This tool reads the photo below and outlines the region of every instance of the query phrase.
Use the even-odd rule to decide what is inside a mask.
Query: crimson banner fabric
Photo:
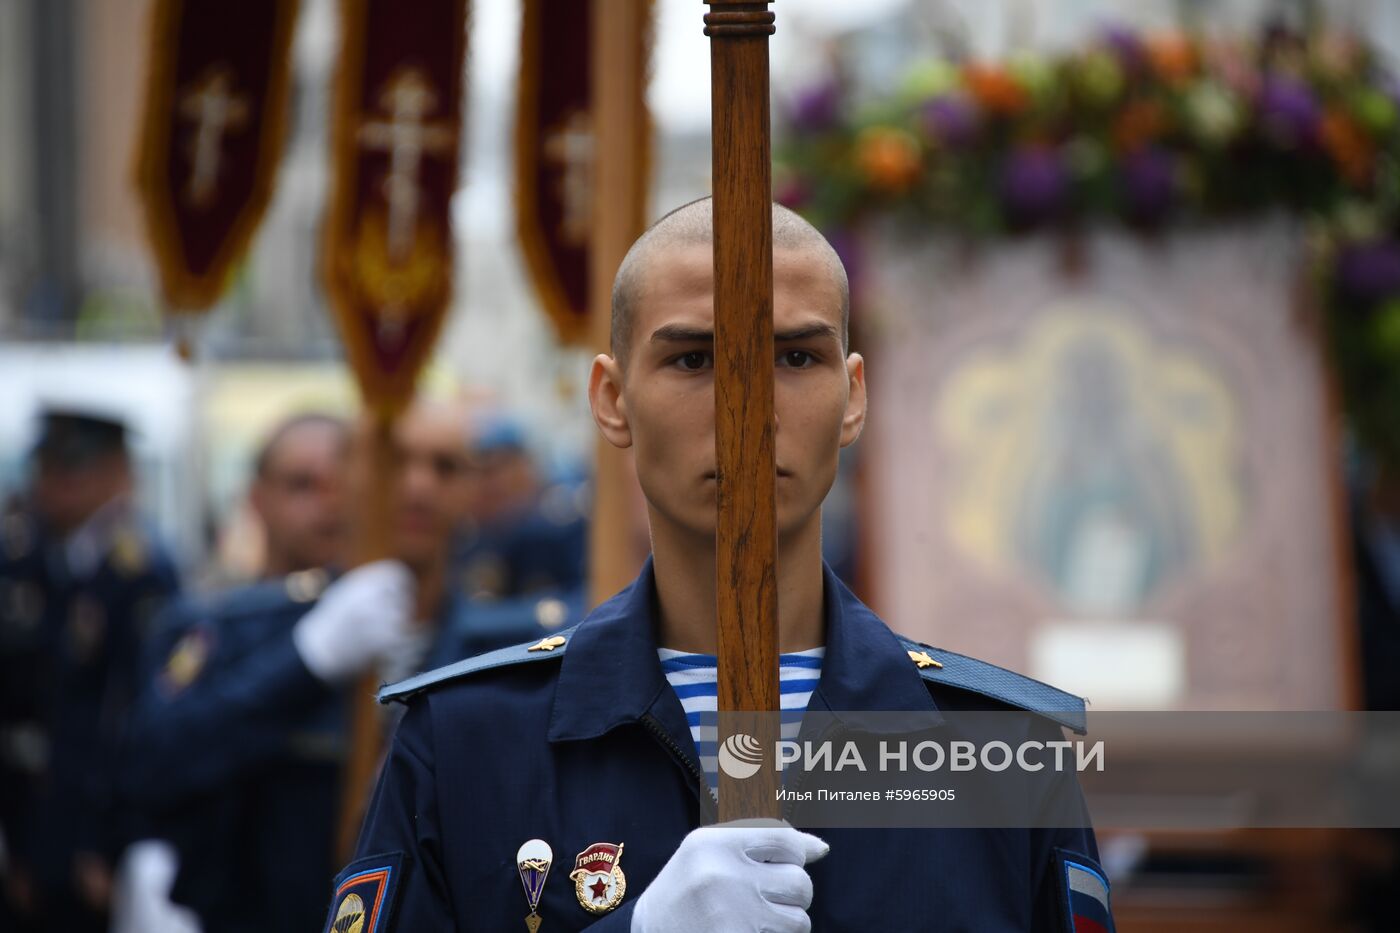
[[[156,0],[143,123],[137,161],[137,185],[165,298],[172,311],[187,312],[210,307],[223,292],[231,267],[242,257],[270,199],[284,141],[287,120],[290,47],[298,0]]]
[[[592,115],[592,59],[591,24],[596,0],[525,0],[522,21],[521,62],[516,129],[516,204],[517,228],[527,266],[540,300],[564,341],[577,343],[587,339],[590,274],[589,242],[592,223],[594,161],[599,152]],[[645,119],[630,128],[630,138],[608,144],[633,146],[640,155],[637,164],[648,165],[650,127]],[[639,15],[647,19],[637,34],[650,36],[651,4],[617,4],[618,15]],[[650,172],[638,172],[635,183],[643,189],[632,203],[643,205]],[[646,76],[643,72],[631,84],[644,99]],[[645,113],[645,99],[637,101],[634,112]],[[637,58],[644,73],[648,55]],[[634,226],[639,229],[644,218],[636,217]]]
[[[451,299],[454,255],[449,202],[457,186],[467,39],[467,1],[459,0],[342,0],[343,45],[339,65],[332,142],[333,178],[324,240],[323,277],[347,354],[368,406],[381,411],[394,411],[408,402],[418,373],[432,349]]]

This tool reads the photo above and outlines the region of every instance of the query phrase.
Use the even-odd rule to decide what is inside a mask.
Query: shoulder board
[[[482,671],[508,666],[545,661],[562,657],[566,652],[569,639],[577,624],[538,639],[490,651],[420,674],[381,688],[378,697],[379,703],[406,702],[419,693],[441,684],[457,680]]]
[[[956,653],[936,648],[899,636],[899,641],[919,666],[919,672],[926,681],[958,688],[988,697],[1018,708],[1037,713],[1082,735],[1087,731],[1085,701],[1081,698],[1039,681],[995,665]],[[929,663],[924,663],[915,655],[923,655]]]

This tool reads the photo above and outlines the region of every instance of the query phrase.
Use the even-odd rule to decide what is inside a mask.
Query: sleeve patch
[[[401,853],[373,856],[353,862],[336,878],[331,910],[324,933],[387,933],[395,903],[403,857]]]
[[[1092,859],[1077,853],[1056,848],[1055,853],[1059,898],[1064,917],[1063,926],[1064,933],[1116,933],[1111,910],[1110,885],[1104,872]]]

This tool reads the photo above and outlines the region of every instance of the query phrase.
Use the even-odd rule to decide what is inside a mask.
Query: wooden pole
[[[637,137],[648,130],[641,83],[645,78],[646,34],[649,0],[596,0],[591,5],[591,66],[594,145],[589,284],[590,344],[595,353],[609,351],[611,289],[614,275],[632,242],[641,234],[645,221],[645,203],[635,179],[648,170]],[[626,586],[636,575],[642,559],[635,552],[629,486],[633,481],[626,459],[629,454],[614,447],[599,435],[595,448],[594,501],[590,523],[589,578],[591,603],[596,605]]]
[[[395,488],[393,466],[393,434],[397,414],[369,409],[364,415],[356,438],[354,490],[354,547],[353,562],[357,566],[388,557]],[[376,699],[379,683],[378,673],[372,670],[356,679],[350,696],[348,742],[341,786],[340,815],[337,829],[336,852],[340,865],[352,858],[364,812],[377,772],[383,744],[383,723]]]
[[[715,303],[715,381],[718,508],[717,543],[718,700],[720,741],[737,732],[754,736],[766,762],[756,775],[739,781],[720,770],[719,806],[721,820],[778,815],[778,773],[771,767],[778,717],[735,714],[777,711],[779,702],[776,572],[777,554],[775,490],[771,166],[768,43],[775,21],[766,1],[708,0],[705,34],[711,38]]]

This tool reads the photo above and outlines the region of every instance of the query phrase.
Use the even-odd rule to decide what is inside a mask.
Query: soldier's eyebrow
[[[805,325],[785,331],[776,332],[774,336],[775,343],[788,342],[825,338],[839,341],[839,335],[835,327],[827,323],[818,322]]]
[[[668,324],[660,327],[650,335],[649,342],[654,343],[664,342],[675,343],[713,343],[714,337],[713,331],[709,329],[697,328],[679,324]]]
[[[714,335],[712,330],[677,324],[666,324],[654,331],[648,341],[654,343],[713,343]],[[833,325],[821,321],[774,333],[775,342],[789,342],[822,338],[839,340],[839,334]]]

